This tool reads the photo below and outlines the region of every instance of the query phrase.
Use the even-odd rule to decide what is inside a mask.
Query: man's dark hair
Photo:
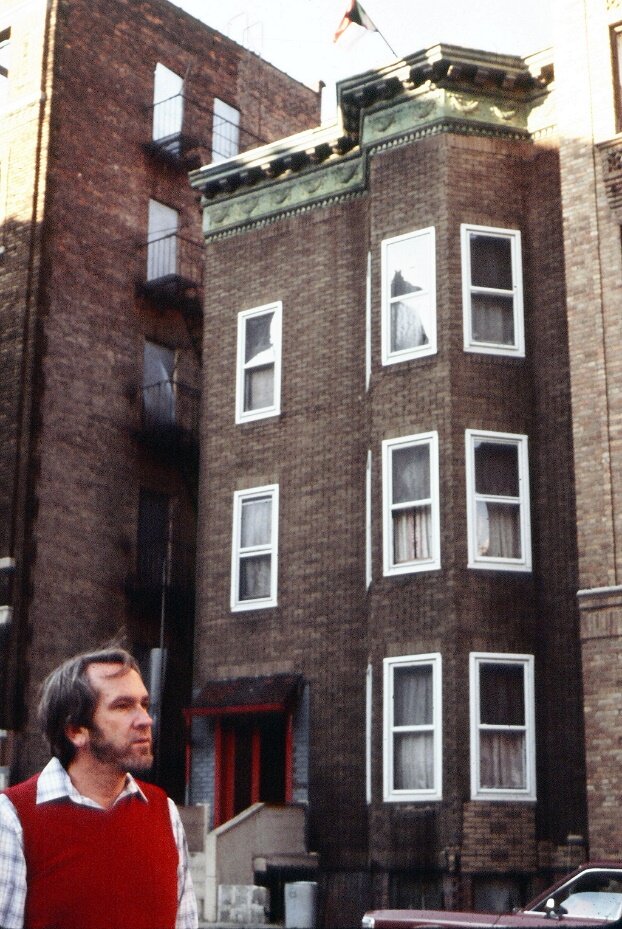
[[[75,748],[66,735],[65,728],[69,725],[91,727],[98,697],[98,693],[89,680],[87,672],[90,665],[97,664],[118,664],[122,666],[121,674],[134,669],[140,673],[139,666],[131,654],[121,647],[112,647],[77,655],[66,661],[52,672],[43,683],[38,711],[39,722],[49,743],[52,754],[58,758],[65,769],[75,756]]]

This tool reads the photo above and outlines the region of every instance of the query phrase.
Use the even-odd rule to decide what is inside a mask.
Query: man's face
[[[110,765],[120,772],[132,771],[138,773],[146,771],[153,765],[152,720],[148,713],[149,695],[138,672],[132,669],[128,670],[117,664],[92,664],[87,670],[87,675],[98,693],[98,698],[89,735],[88,747],[94,758],[103,763]]]

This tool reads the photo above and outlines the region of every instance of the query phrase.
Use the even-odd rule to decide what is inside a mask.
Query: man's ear
[[[76,750],[85,747],[88,741],[89,736],[89,732],[87,728],[83,726],[79,726],[72,724],[67,724],[65,728],[65,734],[68,740],[69,740]]]

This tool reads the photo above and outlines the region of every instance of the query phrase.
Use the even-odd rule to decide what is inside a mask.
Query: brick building
[[[367,905],[435,905],[505,908],[585,855],[586,822],[570,394],[558,153],[550,58],[525,59],[438,45],[338,85],[338,123],[299,134],[191,174],[191,184],[202,193],[209,298],[204,317],[196,629],[190,797],[212,804],[217,842],[249,827],[248,805],[270,800],[303,805],[308,812],[308,849],[318,854],[326,925],[354,925]],[[254,860],[254,880],[271,884],[270,860]],[[288,868],[276,855],[272,888]],[[310,873],[314,862],[300,860],[299,874]]]
[[[569,338],[570,347],[579,562],[579,601],[584,690],[589,838],[591,857],[622,856],[622,829],[618,812],[622,800],[621,699],[622,625],[621,484],[620,460],[622,452],[622,369],[619,350],[622,339],[622,256],[620,246],[622,171],[622,4],[616,0],[574,0],[559,5],[555,12],[561,172]]]
[[[0,10],[0,605],[2,664],[2,727],[10,732],[1,760],[16,779],[38,768],[46,755],[33,718],[37,687],[50,668],[76,650],[95,646],[124,630],[156,692],[162,645],[167,655],[158,777],[176,797],[183,796],[183,728],[179,711],[190,699],[192,657],[202,289],[202,245],[196,196],[187,183],[187,170],[315,124],[319,115],[319,95],[164,0],[3,0]]]

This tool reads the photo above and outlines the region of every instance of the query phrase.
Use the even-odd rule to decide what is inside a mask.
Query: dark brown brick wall
[[[559,192],[555,145],[443,134],[372,155],[365,198],[317,209],[226,239],[207,242],[207,274],[213,286],[206,308],[203,426],[196,673],[204,678],[298,670],[311,682],[311,844],[328,867],[356,867],[367,859],[379,869],[439,869],[445,849],[466,847],[465,870],[505,872],[535,868],[538,841],[546,838],[556,845],[585,828],[582,755],[571,442]],[[501,854],[508,825],[499,813],[498,840],[473,853],[479,837],[490,835],[491,804],[470,803],[468,657],[475,650],[536,655],[538,804],[521,804],[519,816],[521,845]],[[469,428],[529,434],[534,571],[526,574],[467,569],[464,431]],[[382,659],[437,651],[443,653],[444,800],[433,804],[382,803]],[[522,230],[528,355],[523,360],[463,353],[459,226],[463,221]],[[382,576],[381,441],[432,429],[439,431],[442,570],[386,578]],[[380,359],[380,243],[384,238],[432,225],[437,228],[438,354],[383,368]],[[274,482],[281,488],[279,607],[241,614],[229,613],[232,491]],[[234,426],[236,313],[278,299],[283,299],[283,413],[276,419]],[[368,811],[364,803],[364,673],[368,658],[373,665],[373,803]],[[367,593],[364,581],[364,471],[367,448],[373,452],[373,584]],[[368,393],[364,385],[364,302],[366,250],[372,254],[372,382]],[[569,773],[560,789],[559,766]],[[561,655],[563,675],[554,671]]]

